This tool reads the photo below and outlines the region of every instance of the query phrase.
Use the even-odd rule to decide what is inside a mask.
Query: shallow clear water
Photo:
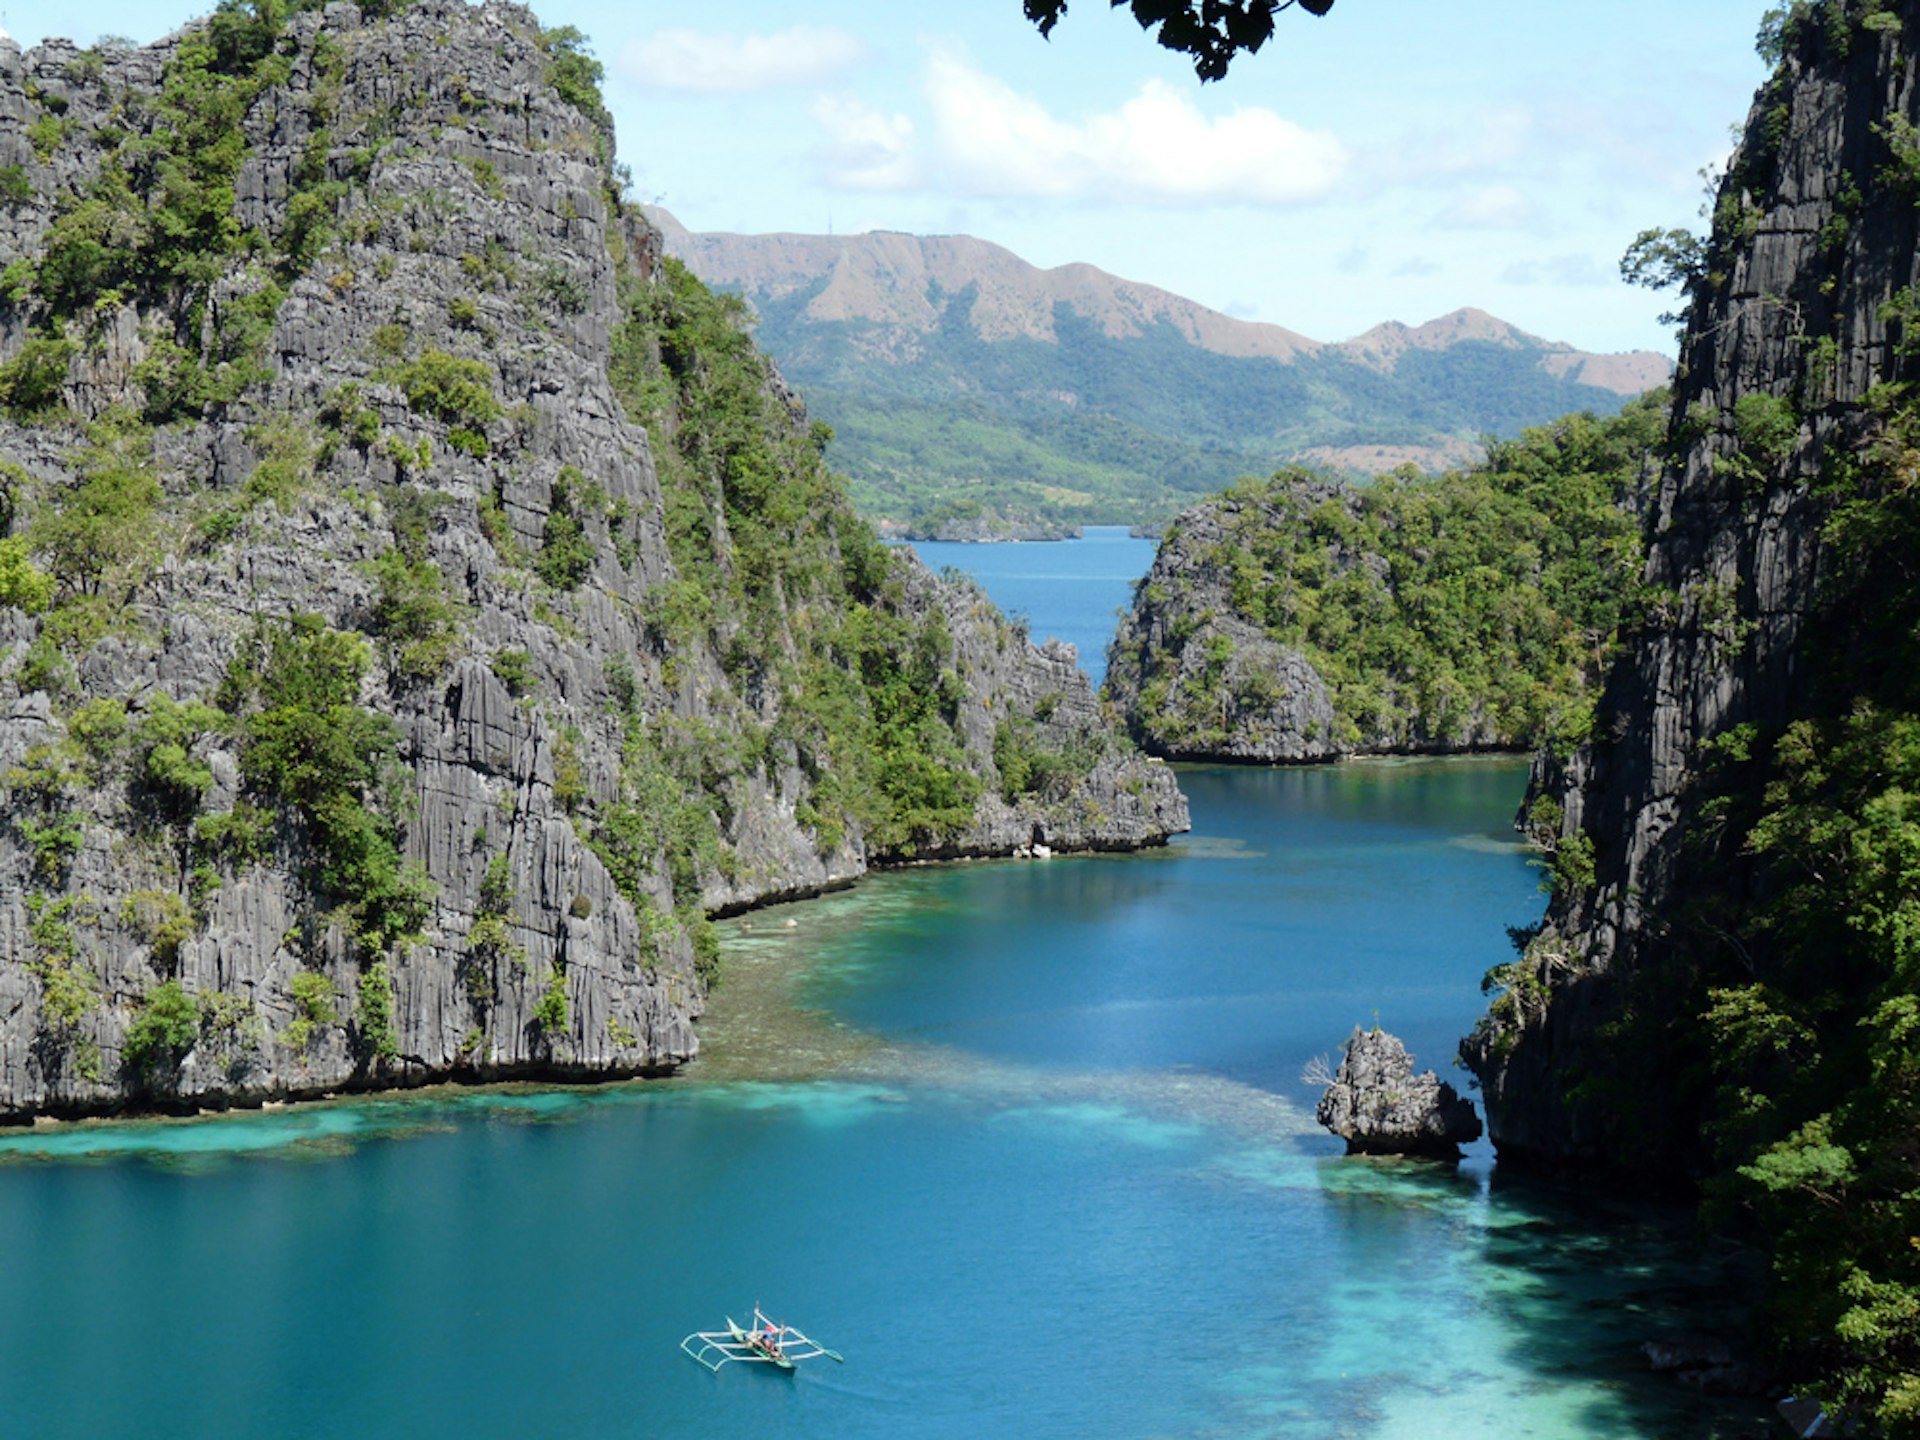
[[[973,575],[1006,614],[1028,618],[1035,641],[1057,638],[1077,646],[1080,662],[1098,688],[1105,674],[1105,650],[1114,633],[1118,613],[1131,602],[1133,584],[1151,568],[1156,546],[1153,540],[1132,538],[1124,526],[1089,526],[1080,540],[1065,541],[970,544],[946,542],[913,542],[912,547],[935,572],[951,566]]]
[[[704,1058],[677,1081],[570,1091],[450,1091],[191,1122],[71,1126],[0,1136],[0,1434],[42,1437],[491,1436],[1018,1437],[1642,1437],[1748,1433],[1753,1419],[1646,1376],[1638,1342],[1713,1317],[1722,1260],[1690,1250],[1676,1217],[1583,1201],[1507,1179],[1480,1145],[1460,1167],[1348,1159],[1311,1121],[1301,1065],[1377,1017],[1440,1069],[1480,1008],[1479,975],[1507,953],[1502,928],[1538,914],[1536,879],[1508,826],[1524,777],[1517,762],[1465,760],[1281,770],[1184,769],[1196,833],[1150,855],[930,867],[871,878],[854,891],[725,923],[726,983],[704,1025]],[[745,1316],[756,1301],[847,1354],[788,1377],[741,1365],[708,1375],[678,1352],[683,1334]],[[1065,546],[964,547],[981,558]]]

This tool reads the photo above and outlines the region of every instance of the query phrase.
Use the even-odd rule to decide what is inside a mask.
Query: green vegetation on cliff
[[[1156,748],[1176,753],[1231,753],[1235,719],[1272,710],[1282,680],[1256,664],[1236,665],[1236,640],[1216,626],[1224,617],[1305,658],[1324,684],[1331,704],[1330,734],[1307,737],[1332,751],[1473,744],[1525,747],[1584,732],[1593,682],[1636,587],[1643,552],[1632,504],[1645,488],[1662,435],[1666,395],[1655,391],[1608,420],[1580,414],[1495,445],[1484,465],[1434,476],[1400,472],[1365,485],[1339,486],[1297,470],[1235,487],[1170,530],[1164,550],[1180,559],[1147,577],[1111,669],[1139,677],[1131,717],[1137,732]],[[1198,664],[1180,652],[1205,629],[1208,652]]]
[[[1521,958],[1490,973],[1491,1014],[1464,1048],[1496,1111],[1509,1110],[1522,1153],[1595,1161],[1653,1178],[1698,1180],[1711,1222],[1763,1252],[1772,1269],[1758,1332],[1790,1381],[1838,1409],[1845,1434],[1920,1437],[1920,571],[1920,312],[1912,287],[1920,168],[1911,74],[1920,18],[1887,0],[1797,0],[1767,13],[1760,47],[1775,65],[1717,197],[1710,236],[1648,231],[1628,254],[1628,273],[1685,285],[1691,303],[1668,470],[1654,517],[1650,569],[1667,582],[1629,617],[1622,658],[1581,749],[1535,800],[1529,817],[1555,851],[1554,905]]]
[[[961,685],[941,614],[908,615],[898,556],[848,506],[841,482],[823,464],[818,436],[801,427],[770,385],[768,363],[745,333],[740,300],[714,294],[670,258],[653,286],[631,284],[615,362],[615,388],[629,412],[656,436],[669,542],[681,582],[655,596],[652,625],[662,639],[708,638],[739,686],[780,697],[771,728],[743,716],[741,744],[790,746],[813,786],[804,810],[825,852],[838,848],[852,820],[877,852],[906,855],[947,844],[968,822],[981,789],[954,730]],[[711,735],[652,735],[642,750],[684,757],[673,766],[682,788],[697,788]]]
[[[1920,398],[1904,383],[1877,392],[1888,423],[1882,440],[1864,454],[1835,451],[1825,461],[1824,579],[1808,622],[1808,680],[1799,717],[1781,725],[1738,724],[1707,741],[1692,783],[1701,816],[1684,843],[1685,888],[1660,910],[1661,963],[1640,969],[1611,1006],[1603,1040],[1578,1081],[1585,1096],[1604,1110],[1615,1146],[1673,1157],[1698,1154],[1715,1221],[1764,1239],[1774,1267],[1765,1316],[1767,1337],[1796,1372],[1823,1376],[1823,1393],[1893,1437],[1920,1435],[1920,832],[1920,578],[1920,505],[1908,477],[1920,472]]]
[[[576,31],[542,31],[514,5],[223,0],[213,17],[150,47],[52,48],[4,77],[34,157],[3,173],[0,361],[0,888],[18,897],[0,961],[25,999],[0,1016],[0,1114],[111,1107],[128,1096],[270,1095],[423,1071],[626,1073],[684,1062],[718,951],[706,913],[854,876],[876,861],[1012,845],[1057,818],[1076,843],[1152,843],[1180,811],[1171,777],[1124,761],[1072,779],[1072,806],[1003,802],[993,721],[1024,714],[1054,668],[975,592],[940,584],[856,517],[801,408],[743,330],[742,308],[663,260],[613,161],[599,66]],[[1083,688],[1076,695],[1103,761],[1120,749]],[[1058,752],[1064,727],[1036,724],[1035,753]]]

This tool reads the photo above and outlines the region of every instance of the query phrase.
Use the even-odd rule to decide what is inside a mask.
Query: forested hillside
[[[1205,494],[1299,458],[1358,474],[1389,470],[1411,459],[1432,470],[1476,456],[1483,436],[1509,436],[1577,409],[1606,414],[1667,375],[1665,360],[1648,354],[1600,358],[1537,339],[1482,313],[1465,310],[1418,328],[1387,324],[1343,345],[1325,345],[1276,326],[1237,321],[1179,297],[1078,265],[1042,272],[997,247],[967,237],[690,235],[663,215],[669,247],[712,283],[744,294],[757,316],[757,337],[834,432],[828,458],[848,473],[862,512],[923,530],[951,502],[983,506],[1011,525],[1062,529],[1085,523],[1161,523]]]
[[[1698,1182],[1712,1222],[1769,1257],[1773,1273],[1760,1333],[1785,1376],[1847,1413],[1845,1434],[1920,1435],[1920,828],[1919,502],[1920,446],[1920,12],[1878,0],[1830,0],[1775,9],[1761,35],[1774,66],[1720,188],[1709,238],[1657,237],[1691,298],[1666,464],[1648,520],[1647,601],[1630,614],[1620,658],[1581,746],[1539,768],[1527,817],[1554,857],[1552,908],[1521,957],[1487,977],[1495,1000],[1464,1055],[1481,1080],[1502,1162],[1606,1168],[1639,1184]]]
[[[1666,397],[1656,394],[1634,402],[1617,418],[1575,416],[1494,445],[1484,465],[1430,476],[1402,472],[1355,487],[1299,470],[1240,485],[1183,515],[1171,526],[1110,651],[1107,688],[1138,739],[1156,754],[1265,761],[1322,759],[1360,752],[1527,748],[1586,732],[1594,690],[1618,624],[1646,599],[1637,584],[1643,554],[1638,513],[1659,462]]]

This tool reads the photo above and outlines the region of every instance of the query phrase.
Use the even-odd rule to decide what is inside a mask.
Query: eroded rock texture
[[[1387,1032],[1356,1027],[1347,1041],[1334,1080],[1317,1104],[1317,1121],[1347,1142],[1349,1153],[1457,1156],[1459,1145],[1479,1139],[1483,1127],[1471,1101],[1461,1097],[1432,1071],[1415,1076],[1412,1058],[1400,1040]]]
[[[1117,740],[1071,658],[1029,646],[979,594],[872,546],[861,614],[908,637],[941,699],[905,741],[875,711],[894,651],[814,641],[857,620],[781,574],[744,612],[713,619],[744,531],[732,493],[697,494],[675,403],[642,428],[610,375],[691,391],[720,361],[647,327],[667,303],[658,240],[610,182],[611,135],[554,90],[556,52],[524,8],[425,0],[388,20],[337,2],[277,30],[246,93],[231,191],[198,222],[220,237],[211,277],[54,271],[47,254],[73,255],[75,216],[98,218],[97,254],[166,254],[141,222],[165,187],[125,139],[146,136],[163,160],[188,126],[161,98],[198,31],[127,51],[0,45],[0,260],[12,287],[0,310],[0,360],[39,355],[52,379],[16,367],[0,435],[5,525],[59,581],[51,609],[22,592],[0,607],[0,770],[8,787],[0,844],[0,1120],[146,1104],[218,1103],[464,1076],[649,1074],[689,1059],[707,983],[694,946],[704,915],[844,883],[889,858],[1153,845],[1187,824],[1172,775]],[[247,707],[221,698],[234,657],[297,614],[369,639],[358,705],[398,727],[393,763],[363,795],[430,896],[411,938],[375,954],[346,925],[311,818],[249,777]],[[862,767],[888,795],[916,793],[887,766],[911,744],[937,745],[944,820],[870,835],[884,801],[839,790],[826,712],[795,714],[785,660],[825,678],[889,754]],[[113,465],[157,487],[142,530],[102,569],[64,572],[45,523]],[[193,814],[156,808],[137,737],[165,701],[209,701],[231,713],[184,746]],[[707,528],[702,574],[675,564],[662,474],[667,449]],[[812,516],[820,566],[834,573],[871,534],[831,494]],[[194,1012],[130,1065],[126,1038],[170,982]],[[389,585],[395,553],[426,574],[452,620],[411,619]],[[762,362],[751,362],[787,431],[769,451],[806,444],[805,412]],[[1079,757],[1025,786],[1006,781],[1007,726],[1025,755]],[[197,822],[263,815],[250,849],[210,847]],[[120,736],[84,731],[91,701],[118,707]],[[233,317],[262,316],[257,344]],[[413,369],[436,355],[470,368]]]
[[[1720,193],[1714,237],[1697,278],[1672,405],[1676,457],[1666,466],[1650,518],[1645,611],[1609,681],[1592,738],[1566,762],[1536,765],[1530,825],[1560,851],[1563,880],[1546,924],[1462,1055],[1483,1083],[1491,1133],[1503,1156],[1574,1165],[1605,1163],[1674,1171],[1701,1163],[1697,1082],[1652,1109],[1660,1134],[1627,1131],[1599,1076],[1610,1069],[1608,1028],[1632,1007],[1636,1033],[1666,1036],[1637,1066],[1647,1087],[1699,1075],[1702,998],[1662,970],[1682,946],[1717,943],[1687,912],[1706,890],[1760,883],[1734,859],[1710,862],[1717,830],[1703,776],[1727,738],[1771,733],[1846,698],[1819,695],[1813,677],[1823,648],[1846,644],[1847,627],[1811,624],[1831,562],[1822,527],[1861,481],[1882,421],[1869,392],[1901,373],[1903,325],[1920,272],[1920,219],[1899,148],[1920,115],[1913,57],[1920,34],[1910,10],[1834,4],[1797,29],[1779,77],[1758,99]]]

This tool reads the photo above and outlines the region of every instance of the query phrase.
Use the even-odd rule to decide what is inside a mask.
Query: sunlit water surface
[[[1005,612],[1029,619],[1035,641],[1057,638],[1072,644],[1097,688],[1105,674],[1105,650],[1114,633],[1118,612],[1130,603],[1133,583],[1151,567],[1156,542],[1131,536],[1124,526],[1089,526],[1083,538],[1074,541],[967,544],[948,542],[913,542],[912,547],[935,572],[951,566],[971,574]]]
[[[854,891],[726,923],[727,980],[703,1029],[706,1055],[678,1081],[575,1091],[449,1091],[192,1122],[60,1127],[0,1137],[0,1435],[327,1436],[1181,1437],[1682,1436],[1746,1433],[1753,1420],[1646,1375],[1639,1341],[1712,1318],[1721,1257],[1692,1251],[1671,1216],[1576,1201],[1504,1179],[1482,1145],[1459,1167],[1349,1159],[1312,1124],[1302,1065],[1376,1017],[1441,1068],[1480,1008],[1479,975],[1506,952],[1502,928],[1538,913],[1536,879],[1508,826],[1524,775],[1517,763],[1474,761],[1288,770],[1184,770],[1196,834],[1151,855],[934,867],[874,877]],[[846,1354],[789,1377],[742,1365],[709,1375],[678,1352],[680,1337],[758,1302]]]

